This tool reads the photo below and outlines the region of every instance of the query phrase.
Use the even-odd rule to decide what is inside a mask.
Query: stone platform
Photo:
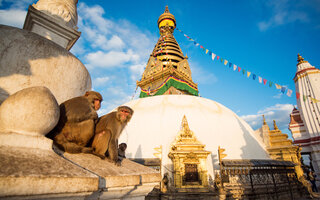
[[[161,180],[160,174],[154,170],[131,161],[123,159],[121,168],[107,161],[90,154],[67,154],[59,155],[50,148],[46,149],[53,142],[43,136],[38,137],[38,143],[34,144],[34,148],[30,148],[29,144],[17,146],[5,143],[6,139],[11,140],[8,138],[15,136],[19,142],[19,138],[24,136],[17,134],[0,133],[1,138],[0,149],[0,199],[97,199],[143,199]]]

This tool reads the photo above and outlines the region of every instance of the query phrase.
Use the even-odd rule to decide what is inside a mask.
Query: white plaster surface
[[[171,161],[168,157],[170,146],[179,132],[183,116],[185,114],[191,131],[193,131],[198,140],[207,146],[204,148],[212,153],[208,160],[210,165],[217,165],[218,161],[217,153],[219,145],[226,149],[227,159],[270,159],[262,143],[257,139],[251,127],[233,112],[224,106],[214,101],[200,97],[185,95],[162,95],[160,96],[142,98],[128,102],[124,105],[130,106],[134,111],[134,115],[123,132],[118,143],[125,142],[128,146],[126,152],[126,156],[130,158],[155,158],[153,154],[157,152],[153,149],[162,145],[163,149],[163,165],[171,166]]]
[[[72,54],[65,49],[54,43],[34,33],[16,28],[0,25],[0,103],[10,95],[24,88],[35,86],[46,86],[53,93],[59,104],[71,98],[82,95],[87,91],[91,89],[91,78],[85,66]]]
[[[21,90],[16,93],[12,95],[3,102],[0,107],[0,132],[11,132],[28,135],[38,135],[38,136],[47,134],[51,130],[52,130],[57,123],[59,119],[60,113],[59,106],[55,98],[48,88],[41,86],[36,87],[32,87]]]

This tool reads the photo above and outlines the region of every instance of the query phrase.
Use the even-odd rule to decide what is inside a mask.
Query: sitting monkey
[[[92,143],[93,153],[103,159],[105,159],[105,154],[108,150],[108,156],[109,154],[108,160],[116,164],[117,165],[121,165],[120,161],[118,158],[118,139],[120,135],[124,128],[130,120],[132,116],[134,111],[130,107],[126,106],[119,106],[116,112],[112,112],[99,118],[98,122],[96,125],[95,135]]]
[[[73,153],[92,153],[92,147],[85,147],[90,140],[94,135],[95,124],[98,118],[96,111],[100,108],[102,99],[102,97],[100,93],[93,91],[87,91],[84,96],[76,97],[66,101],[60,104],[60,116],[57,126],[50,132],[46,136],[54,140],[54,144],[58,146],[62,150],[66,152]]]
[[[126,159],[125,152],[126,148],[127,150],[127,144],[125,143],[121,143],[120,145],[119,143],[118,152],[118,158],[121,162],[125,157]]]

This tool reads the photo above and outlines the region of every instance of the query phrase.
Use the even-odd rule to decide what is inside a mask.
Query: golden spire
[[[279,130],[276,124],[276,122],[277,121],[273,120],[274,130]]]
[[[263,118],[263,125],[267,125],[265,118],[264,114],[263,116],[262,114]]]
[[[302,63],[307,63],[307,61],[305,61],[303,57],[298,53],[298,60],[297,58],[298,64],[297,65],[301,64]]]
[[[137,81],[137,86],[141,88],[141,92],[140,97],[168,94],[188,94],[198,96],[198,89],[197,84],[193,82],[192,77],[191,70],[187,60],[187,56],[184,56],[178,44],[173,35],[174,30],[176,26],[176,21],[173,15],[169,11],[167,5],[163,14],[161,14],[158,20],[158,25],[160,33],[160,37],[151,54],[144,72],[140,81]],[[178,88],[176,84],[163,84],[170,79],[170,80],[175,79],[171,82],[177,83],[177,79],[182,80],[185,85],[184,89]],[[161,91],[160,88],[164,88]]]

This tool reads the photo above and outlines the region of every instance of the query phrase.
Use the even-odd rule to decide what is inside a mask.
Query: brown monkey
[[[118,139],[122,131],[126,125],[130,120],[133,114],[133,110],[129,107],[125,106],[119,106],[116,112],[112,112],[99,118],[97,125],[96,124],[95,136],[92,143],[93,153],[103,159],[105,158],[105,153],[108,151],[109,156],[108,159],[118,165],[120,165],[120,162],[118,158]]]
[[[121,162],[125,157],[126,159],[125,152],[126,148],[127,150],[127,144],[125,143],[121,143],[120,145],[119,143],[118,152],[118,158]]]
[[[93,91],[87,91],[84,96],[76,97],[68,100],[64,102],[60,105],[60,116],[57,126],[46,136],[54,140],[54,142],[60,149],[70,153],[91,153],[93,148],[89,147],[85,147],[90,140],[94,135],[95,124],[98,118],[96,111],[100,108],[102,99],[102,97],[100,93]]]

